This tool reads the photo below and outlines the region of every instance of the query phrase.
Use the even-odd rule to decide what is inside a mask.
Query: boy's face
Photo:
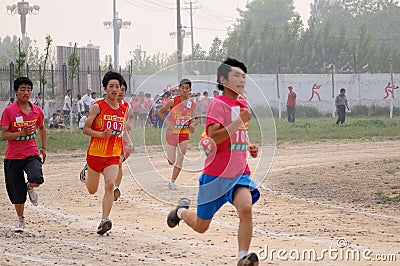
[[[118,98],[118,96],[121,90],[119,81],[115,79],[108,81],[107,87],[104,88],[104,90],[107,96],[110,100],[117,100]]]
[[[118,102],[122,102],[123,99],[125,95],[126,89],[127,88],[123,85],[121,85],[120,90],[120,92],[118,96]]]
[[[31,97],[32,91],[32,89],[30,85],[25,84],[21,84],[16,92],[16,96],[18,101],[25,103],[29,101]]]
[[[220,80],[223,85],[227,88],[237,93],[238,94],[243,95],[246,83],[246,75],[243,71],[243,70],[237,67],[232,67],[230,72],[228,74],[228,79],[225,79],[222,75],[220,79]]]
[[[181,96],[188,97],[191,91],[191,86],[190,88],[189,84],[181,84],[179,87],[179,92]]]

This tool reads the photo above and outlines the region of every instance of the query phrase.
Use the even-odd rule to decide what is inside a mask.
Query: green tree
[[[220,62],[221,61],[226,57],[223,46],[222,47],[223,42],[222,41],[219,37],[215,37],[213,40],[212,44],[208,52],[207,60],[208,58],[208,60]]]

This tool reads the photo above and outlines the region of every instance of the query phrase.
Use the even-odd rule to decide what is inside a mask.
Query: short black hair
[[[128,88],[127,83],[124,78],[122,81],[122,84],[121,85],[125,86],[126,90]]]
[[[192,82],[188,79],[187,78],[183,78],[180,82],[179,86],[180,86],[184,84],[188,84],[191,89]]]
[[[218,86],[217,84],[218,89],[222,91],[224,90],[224,86],[222,85],[220,81],[220,77],[222,76],[226,79],[228,79],[228,73],[231,71],[232,67],[237,67],[241,69],[244,73],[247,73],[247,68],[244,63],[237,60],[238,59],[230,58],[226,58],[218,68],[217,73],[217,80]]]
[[[341,87],[340,92],[346,92],[346,89],[342,88]]]
[[[118,80],[120,85],[122,85],[123,80],[124,80],[121,74],[117,72],[112,71],[108,71],[104,76],[102,80],[102,84],[104,88],[106,88],[110,80],[114,80],[112,79]]]
[[[30,89],[33,90],[33,84],[31,80],[27,77],[17,77],[19,78],[15,79],[14,84],[14,91],[18,91],[18,89],[20,86],[21,85],[26,84],[24,85],[28,85],[32,88]]]

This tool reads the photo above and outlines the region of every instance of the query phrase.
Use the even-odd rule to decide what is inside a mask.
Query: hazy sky
[[[53,46],[60,45],[67,45],[71,42],[83,46],[90,42],[99,47],[102,61],[105,55],[109,54],[113,55],[113,30],[104,28],[103,21],[112,21],[113,0],[29,0],[30,5],[40,5],[40,11],[38,15],[27,15],[27,32],[29,37],[37,40],[41,53],[44,47],[45,37],[48,33],[53,39]],[[120,44],[120,64],[123,65],[130,57],[130,52],[139,46],[150,54],[158,52],[165,52],[169,54],[176,50],[177,42],[175,38],[171,38],[169,32],[176,32],[176,0],[117,0],[118,17],[125,21],[131,21],[131,27],[127,29],[121,29]],[[194,43],[200,43],[203,49],[208,49],[215,36],[226,38],[225,30],[228,26],[234,24],[238,15],[237,8],[244,9],[247,1],[243,0],[193,0],[193,7],[198,7],[194,11],[193,19],[194,29]],[[13,16],[7,14],[6,6],[14,4],[22,0],[0,0],[0,37],[3,38],[8,35],[21,35],[20,24],[20,16],[17,14]],[[309,15],[310,3],[314,0],[294,0],[296,10],[302,17],[305,25]],[[181,10],[182,26],[189,27],[185,30],[190,31],[190,19],[189,10]],[[184,53],[188,55],[191,51],[191,40],[188,36],[184,41]],[[181,0],[181,8],[189,8],[189,0]]]

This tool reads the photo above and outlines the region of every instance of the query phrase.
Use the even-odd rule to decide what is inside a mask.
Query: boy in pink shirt
[[[211,102],[207,113],[206,128],[206,133],[208,137],[208,155],[205,161],[204,170],[199,179],[199,186],[197,212],[189,210],[190,200],[183,198],[179,201],[177,207],[168,214],[167,225],[172,228],[179,224],[180,220],[184,220],[191,228],[200,233],[207,231],[214,215],[226,202],[230,202],[235,208],[239,217],[238,242],[239,246],[238,265],[258,265],[258,258],[256,253],[248,253],[252,236],[252,205],[259,199],[260,195],[255,183],[250,179],[250,170],[247,163],[247,150],[254,159],[258,154],[258,147],[248,141],[248,122],[252,116],[246,101],[240,97],[244,92],[247,69],[245,65],[235,59],[228,58],[219,66],[217,74],[218,89],[224,92]]]
[[[2,140],[8,142],[5,154],[4,165],[6,189],[10,200],[14,206],[18,217],[18,221],[14,232],[23,232],[25,227],[24,212],[24,208],[27,192],[30,200],[34,206],[38,205],[38,197],[34,189],[44,182],[42,170],[42,165],[45,161],[46,157],[46,133],[44,125],[44,115],[42,110],[38,106],[33,104],[29,101],[31,97],[33,84],[29,78],[25,77],[19,77],[14,82],[14,91],[18,100],[7,106],[4,110],[1,117],[2,135]],[[39,153],[36,143],[37,128],[38,128],[42,146]],[[25,182],[24,172],[26,173],[28,182]]]

